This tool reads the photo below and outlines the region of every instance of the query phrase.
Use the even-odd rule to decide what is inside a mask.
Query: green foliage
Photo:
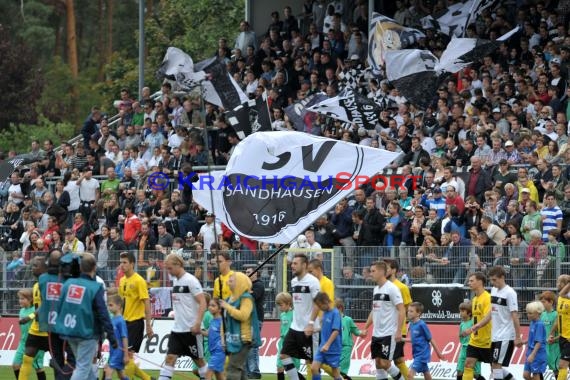
[[[23,15],[18,29],[18,36],[22,38],[30,48],[33,51],[40,54],[42,59],[46,59],[53,55],[53,51],[55,46],[55,38],[53,26],[50,23],[54,16],[54,8],[37,1],[24,1]]]
[[[90,111],[91,107],[100,105],[103,98],[97,91],[93,91],[95,86],[91,80],[96,75],[94,67],[85,72],[76,81],[72,78],[69,66],[63,62],[59,56],[55,56],[46,68],[45,79],[45,88],[38,102],[37,108],[38,113],[43,115],[50,120],[57,123],[66,122],[71,122],[77,124],[82,123]],[[80,95],[76,100],[72,94],[74,90]]]
[[[59,56],[55,56],[46,68],[46,85],[44,90],[38,103],[38,111],[50,120],[57,122],[62,122],[62,120],[68,120],[73,117],[72,113],[74,101],[71,93],[74,83],[69,67],[65,64]]]
[[[27,125],[18,125],[10,124],[10,126],[0,131],[0,150],[7,152],[10,150],[14,150],[19,153],[25,153],[29,151],[31,146],[31,140],[36,139],[42,141],[46,139],[52,139],[56,147],[62,142],[66,141],[78,134],[77,128],[71,123],[56,123],[52,122],[45,117],[40,115],[37,124]]]
[[[138,84],[138,63],[136,59],[131,59],[123,57],[119,53],[115,53],[111,59],[109,64],[105,66],[105,70],[106,78],[104,82],[98,83],[94,86],[94,90],[101,95],[102,103],[102,110],[105,112],[117,112],[111,108],[114,100],[118,99],[121,88],[127,88],[131,94],[137,94]]]
[[[147,64],[154,72],[159,66],[169,46],[175,46],[188,53],[195,62],[205,59],[214,55],[218,45],[218,40],[223,37],[228,39],[228,45],[233,47],[233,39],[237,36],[239,21],[244,18],[245,0],[201,0],[188,2],[184,1],[175,1],[161,2],[156,17],[148,20],[145,24],[147,44],[149,54]]]
[[[2,112],[0,112],[0,129],[7,127],[10,122],[18,123],[23,122],[34,123],[36,119],[35,107],[35,103],[42,90],[42,76],[35,66],[36,57],[23,41],[12,35],[11,30],[7,29],[0,25],[0,93],[2,94],[3,104]]]
[[[104,82],[98,82],[98,68],[106,51],[99,51],[107,41],[107,1],[103,2],[103,8],[99,9],[100,2],[89,0],[75,0],[78,57],[80,72],[77,80],[72,80],[66,60],[65,2],[57,0],[25,0],[21,1],[0,1],[0,91],[7,106],[0,115],[0,131],[14,124],[35,125],[38,113],[56,123],[68,122],[79,126],[94,105],[99,105],[105,112],[114,113],[112,102],[118,98],[121,88],[127,87],[136,98],[138,84],[138,0],[115,0],[113,4],[113,53],[104,69]],[[156,91],[160,87],[155,75],[168,46],[176,46],[189,53],[196,62],[215,55],[219,38],[226,37],[230,47],[237,35],[239,22],[244,16],[245,0],[145,0],[147,5],[152,2],[152,14],[147,15],[145,22],[145,41],[147,56],[145,64],[145,85]],[[61,124],[49,125],[42,121],[43,125],[53,128]],[[26,138],[26,148],[29,142]]]

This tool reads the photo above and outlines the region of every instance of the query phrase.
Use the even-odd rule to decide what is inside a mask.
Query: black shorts
[[[49,347],[49,341],[48,336],[39,336],[31,334],[29,334],[25,343],[25,347],[33,347],[38,351],[50,352]]]
[[[139,353],[142,342],[144,337],[145,319],[138,319],[140,320],[130,321],[126,322],[127,327],[128,337],[129,350],[134,352]]]
[[[188,356],[194,360],[203,359],[204,355],[203,346],[203,338],[201,334],[197,336],[189,332],[171,332],[169,339],[167,353],[179,356]]]
[[[406,357],[404,355],[404,347],[405,343],[403,340],[399,342],[396,342],[393,356],[394,360],[397,359]],[[403,339],[406,337],[404,336],[401,338]]]
[[[281,350],[281,354],[289,356],[293,358],[302,359],[312,361],[313,355],[313,341],[312,336],[306,336],[304,331],[297,331],[290,328],[284,339],[283,345]]]
[[[371,356],[373,359],[378,358],[386,360],[393,360],[396,346],[396,343],[393,336],[387,336],[385,337],[372,337],[371,342]]]
[[[560,359],[567,361],[570,361],[570,342],[567,338],[559,337],[560,357]]]
[[[487,363],[491,363],[492,361],[492,352],[491,348],[483,348],[477,347],[470,345],[468,345],[466,352],[466,357],[469,358],[469,357],[477,359],[477,361]]]
[[[513,339],[508,341],[497,341],[493,342],[491,347],[492,351],[492,363],[497,363],[504,367],[509,367],[510,363],[514,350],[514,343]]]

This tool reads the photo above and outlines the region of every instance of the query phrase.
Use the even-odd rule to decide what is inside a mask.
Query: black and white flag
[[[316,113],[308,110],[307,108],[329,98],[323,93],[316,93],[306,97],[303,99],[285,108],[284,111],[297,131],[300,131],[316,135],[322,134],[318,131],[313,130],[313,124],[316,119]]]
[[[225,65],[215,57],[194,64],[192,58],[180,49],[173,47],[169,47],[161,65],[157,71],[157,77],[161,80],[165,78],[173,80],[185,91],[190,91],[200,85],[202,90],[202,95],[206,101],[228,110],[231,110],[248,100],[247,96],[227,71]]]
[[[398,50],[410,47],[416,43],[421,38],[425,37],[424,33],[416,29],[406,27],[398,23],[393,19],[377,13],[373,13],[370,25],[368,51],[368,59],[369,65],[375,74],[382,72],[380,67],[384,65],[384,59],[386,51],[391,50]]]
[[[492,6],[497,0],[466,0],[468,1],[459,2],[446,8],[446,11],[438,17],[427,16],[421,19],[422,25],[425,29],[432,27],[439,30],[446,35],[459,37],[464,36],[467,26],[471,23],[486,9]]]
[[[364,68],[360,65],[357,66],[343,69],[338,75],[339,80],[338,85],[339,90],[341,91],[347,88],[356,89],[365,77],[368,70]]]
[[[258,99],[250,99],[246,102],[236,107],[231,111],[227,112],[227,119],[236,132],[241,141],[252,133],[272,130],[271,121],[267,100],[266,91]]]
[[[453,38],[444,51],[439,59],[429,51],[409,49],[397,51],[389,51],[386,55],[386,73],[388,78],[401,94],[414,104],[424,108],[428,106],[438,87],[449,73],[456,73],[491,51],[503,41],[509,38],[518,31],[518,26],[493,42],[478,39],[464,38]]]
[[[328,211],[355,189],[355,180],[364,176],[372,177],[400,155],[398,153],[362,146],[346,142],[314,136],[305,133],[276,131],[253,133],[237,145],[224,171],[217,171],[200,175],[199,180],[192,183],[194,200],[201,206],[214,213],[218,219],[239,235],[263,242],[286,244],[302,233],[320,216]]]
[[[339,93],[336,97],[329,98],[308,108],[309,111],[320,113],[345,122],[355,124],[357,128],[374,129],[378,121],[379,113],[381,109],[374,101],[351,89],[345,89]]]
[[[195,72],[193,60],[190,56],[180,49],[175,47],[169,47],[161,64],[156,73],[157,78],[161,80],[165,78],[176,81],[182,90],[189,91],[198,86],[206,79],[206,73],[202,71],[200,72]]]
[[[497,0],[474,0],[471,9],[468,14],[466,19],[465,24],[463,35],[464,37],[467,27],[472,23],[474,23],[478,16],[482,14],[483,11],[489,8],[495,4]]]
[[[388,79],[400,92],[408,101],[424,109],[429,105],[439,85],[443,79],[441,76],[445,72],[438,70],[439,60],[430,52],[426,50],[407,49],[398,51],[391,51],[386,54],[386,71]]]
[[[204,71],[208,76],[209,80],[204,82],[203,87],[203,97],[209,102],[222,107],[226,110],[231,110],[245,102],[249,99],[244,92],[226,69],[226,65],[215,57],[199,62],[195,66],[195,71]]]

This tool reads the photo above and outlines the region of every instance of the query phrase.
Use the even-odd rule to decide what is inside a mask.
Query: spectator
[[[62,252],[71,252],[75,254],[82,254],[85,250],[85,246],[83,242],[78,239],[75,235],[75,229],[66,228],[65,233],[65,241],[62,248]]]

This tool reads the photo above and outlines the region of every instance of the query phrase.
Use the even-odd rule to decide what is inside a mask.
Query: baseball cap
[[[497,107],[493,109],[492,112],[493,113],[501,113],[500,109],[501,108]]]
[[[359,61],[360,59],[358,55],[357,54],[353,54],[352,56],[351,54],[350,60],[355,61]]]
[[[404,211],[412,211],[413,207],[411,205],[407,205],[409,206],[404,207]]]
[[[211,212],[207,212],[205,216],[208,217],[212,217],[215,215]]]
[[[521,191],[521,193],[529,193],[530,195],[530,189],[528,188],[523,188]]]
[[[442,190],[438,187],[437,187],[433,189],[433,192],[436,193],[442,193]]]
[[[554,58],[552,58],[550,62],[552,64],[559,64],[561,63],[560,58],[556,57]]]
[[[514,145],[513,141],[509,140],[505,143],[505,147],[510,146],[514,146]]]
[[[186,238],[190,238],[193,237],[193,234],[191,231],[187,232],[186,237]]]
[[[156,200],[156,196],[154,194],[150,194],[152,195],[149,195],[148,199],[152,201],[152,200]]]

